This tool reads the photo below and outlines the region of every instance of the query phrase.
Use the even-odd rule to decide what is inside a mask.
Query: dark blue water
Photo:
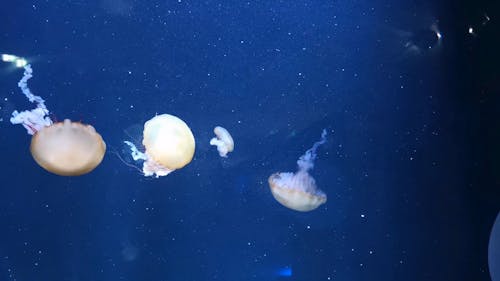
[[[9,123],[11,111],[31,108],[16,86],[23,72],[4,62],[0,67],[0,149],[3,159],[0,176],[0,280],[100,281],[149,280],[489,280],[487,257],[488,233],[500,207],[499,131],[498,33],[490,2],[425,1],[421,2],[384,1],[195,1],[69,0],[63,1],[17,1],[3,5],[0,14],[0,52],[26,57],[35,71],[29,85],[32,91],[45,99],[53,120],[71,119],[93,125],[109,146],[103,162],[92,173],[79,177],[61,177],[46,172],[34,162],[29,152],[30,137],[21,126]],[[164,178],[146,178],[122,162],[132,163],[123,141],[132,137],[140,142],[143,122],[162,112],[180,116],[190,127],[198,142],[192,163]],[[299,213],[279,205],[272,196],[266,180],[274,172],[296,171],[296,160],[319,139],[323,127],[328,131],[328,142],[320,147],[312,175],[329,200],[313,212]],[[223,160],[209,141],[217,124],[228,129],[235,140],[235,151]]]

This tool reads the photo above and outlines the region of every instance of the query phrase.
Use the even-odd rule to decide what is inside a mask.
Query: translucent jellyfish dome
[[[42,128],[33,135],[30,148],[32,156],[37,163],[46,170],[55,174],[65,176],[75,176],[85,174],[91,171],[100,164],[104,156],[106,150],[106,146],[100,135],[95,130],[92,126],[83,124],[78,122],[72,122],[67,119],[63,122],[55,123],[49,126]]]
[[[195,139],[190,129],[184,121],[177,117],[169,114],[158,115],[147,121],[144,125],[143,138],[142,142],[145,148],[144,152],[139,151],[134,144],[129,141],[124,142],[130,146],[133,159],[137,161],[142,160],[144,161],[142,170],[145,176],[154,176],[158,177],[167,175],[173,171],[181,168],[190,163],[194,155],[195,147]]]
[[[272,174],[269,178],[268,181],[271,191],[275,199],[284,206],[285,206],[293,210],[305,212],[313,210],[326,202],[327,198],[326,194],[317,188],[314,178],[309,175],[306,171],[299,171],[295,174],[289,172]]]

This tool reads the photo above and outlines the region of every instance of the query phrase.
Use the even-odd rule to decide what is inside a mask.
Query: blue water
[[[146,1],[120,0],[62,1],[12,1],[3,5],[0,14],[0,52],[26,57],[34,69],[34,78],[28,82],[32,92],[43,97],[54,121],[69,119],[93,125],[104,138],[108,149],[103,162],[91,173],[78,177],[61,177],[46,172],[34,162],[29,152],[30,137],[22,126],[9,124],[11,111],[32,108],[16,86],[23,72],[5,63],[0,65],[0,149],[3,155],[0,176],[0,280],[102,281],[169,280],[488,280],[487,251],[488,231],[499,209],[498,146],[498,90],[493,58],[481,55],[494,53],[495,42],[487,44],[492,24],[484,19],[490,10],[484,1],[470,7],[443,1],[310,1]],[[196,139],[195,157],[189,165],[161,179],[147,178],[122,162],[133,163],[122,140],[140,142],[143,122],[162,112],[180,116],[190,127]],[[266,180],[274,172],[296,172],[296,160],[317,141],[325,127],[328,141],[318,149],[312,176],[328,197],[327,203],[308,213],[295,212],[280,205],[273,199]],[[229,129],[235,141],[235,151],[222,159],[209,141],[217,124]],[[468,27],[473,25],[475,34],[468,34]]]

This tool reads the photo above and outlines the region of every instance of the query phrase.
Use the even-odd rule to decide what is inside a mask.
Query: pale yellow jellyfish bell
[[[146,149],[146,153],[150,155],[153,160],[163,166],[171,170],[179,169],[190,163],[194,155],[195,145],[195,139],[190,129],[185,122],[175,116],[167,114],[162,114],[155,117],[145,123],[143,137],[143,144]]]
[[[143,139],[143,144],[145,148],[145,152],[140,152],[132,142],[124,141],[131,147],[132,155],[134,160],[144,160],[143,167],[143,172],[145,176],[164,176],[175,170],[179,169],[190,163],[193,157],[195,149],[195,139],[190,129],[184,121],[175,116],[166,114],[156,116],[149,120],[144,124]]]
[[[63,122],[55,123],[38,131],[33,135],[30,148],[32,156],[38,164],[46,170],[55,174],[63,176],[75,176],[85,174],[91,171],[100,164],[104,156],[106,150],[106,146],[100,134],[98,134],[92,126],[70,121],[67,119]]]
[[[214,127],[214,132],[216,136],[216,137],[211,139],[210,141],[210,145],[214,145],[217,146],[217,149],[221,157],[227,157],[228,153],[233,151],[234,149],[234,141],[232,137],[228,131],[224,128],[219,126]]]
[[[326,194],[317,188],[315,181],[306,171],[299,171],[296,173],[276,173],[270,176],[268,180],[269,185],[274,198],[282,205],[291,209],[304,212],[313,210],[326,202],[327,198]]]
[[[268,179],[268,183],[270,187],[273,196],[280,204],[293,210],[304,212],[311,211],[326,203],[327,197],[324,192],[317,188],[315,180],[308,172],[310,170],[314,167],[314,160],[316,157],[316,149],[322,144],[326,142],[326,130],[323,130],[321,140],[315,143],[312,148],[306,151],[305,154],[301,156],[297,162],[299,170],[296,173],[286,172],[272,174]]]

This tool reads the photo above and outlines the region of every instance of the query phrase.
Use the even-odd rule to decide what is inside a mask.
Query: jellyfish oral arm
[[[299,167],[299,170],[306,171],[311,170],[314,166],[314,161],[316,157],[317,156],[316,151],[318,147],[326,142],[326,135],[327,133],[325,129],[323,129],[320,140],[314,143],[313,147],[312,147],[308,150],[298,159],[297,163]]]
[[[144,176],[155,176],[156,178],[167,175],[174,171],[174,170],[169,169],[159,164],[154,161],[148,160],[146,160],[143,164],[143,170]]]
[[[138,150],[137,148],[132,142],[128,141],[125,141],[123,142],[129,146],[131,150],[131,154],[133,158],[134,161],[142,160],[146,160],[148,159],[146,154]]]
[[[32,66],[28,64],[24,66],[24,72],[23,76],[19,82],[18,81],[18,86],[29,101],[33,103],[33,102],[37,103],[37,105],[43,108],[45,108],[44,99],[39,96],[34,95],[30,90],[27,84],[28,80],[32,78],[33,76],[33,71],[31,67]]]
[[[210,141],[210,145],[214,145],[217,146],[217,150],[218,150],[220,156],[223,157],[227,157],[227,155],[229,151],[227,147],[225,142],[216,138],[212,138]]]
[[[10,120],[12,124],[22,124],[27,129],[28,133],[32,135],[44,127],[49,126],[53,124],[52,120],[48,116],[49,111],[45,105],[45,101],[39,96],[34,95],[29,88],[27,83],[29,79],[33,77],[33,71],[30,64],[27,64],[25,59],[12,55],[2,54],[2,61],[15,63],[16,67],[23,67],[24,71],[23,76],[18,83],[18,86],[27,99],[32,103],[36,103],[36,107],[35,109],[18,112],[17,110],[13,112]]]
[[[47,116],[49,110],[42,108],[38,107],[30,111],[29,110],[18,112],[17,110],[12,113],[12,116],[9,121],[13,124],[22,124],[27,130],[30,135],[32,135],[43,128],[52,124],[52,120]]]
[[[152,176],[154,175],[156,177],[165,176],[172,172],[174,170],[171,170],[158,164],[150,159],[147,154],[140,151],[137,148],[132,142],[128,141],[123,142],[129,146],[131,151],[131,155],[134,161],[138,161],[142,160],[144,161],[143,166],[142,173],[143,171],[144,176]]]

